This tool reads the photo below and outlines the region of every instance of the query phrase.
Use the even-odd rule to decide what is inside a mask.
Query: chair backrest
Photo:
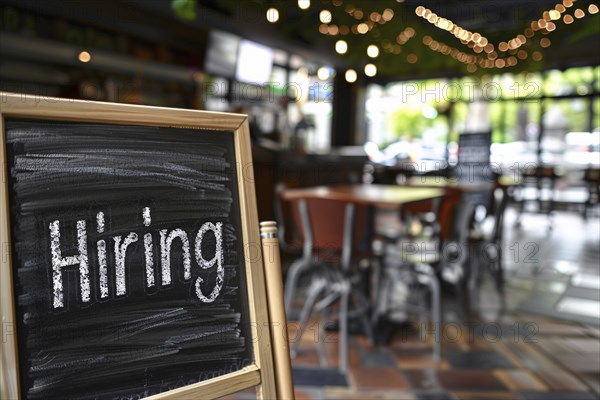
[[[309,243],[312,252],[321,251],[349,252],[347,256],[354,250],[363,250],[367,248],[368,237],[370,233],[369,225],[368,210],[366,206],[352,204],[336,200],[307,198],[298,201],[297,206],[294,210],[294,218],[297,225],[302,227],[302,238],[305,244]]]
[[[467,239],[471,222],[472,223],[475,205],[472,201],[463,201],[462,202],[454,206],[452,221],[448,238],[448,240],[455,241],[459,243],[465,243]]]
[[[492,234],[492,240],[495,242],[499,242],[502,237],[503,227],[504,215],[508,201],[508,196],[505,189],[501,188],[497,188],[493,191],[494,199],[494,224]]]
[[[456,207],[461,203],[462,195],[460,191],[456,190],[446,190],[446,195],[441,200],[437,214],[437,219],[439,227],[439,238],[443,241],[449,239],[452,234],[452,228],[454,221],[454,212]]]
[[[297,221],[296,215],[297,201],[285,199],[283,195],[288,186],[282,182],[278,182],[275,187],[275,195],[273,199],[273,206],[275,218],[278,228],[278,238],[281,250],[295,254],[300,248],[303,241],[301,226]]]

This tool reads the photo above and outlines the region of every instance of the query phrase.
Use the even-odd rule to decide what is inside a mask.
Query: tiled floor
[[[350,341],[349,372],[345,377],[336,370],[338,353],[337,333],[329,333],[324,344],[330,369],[320,368],[316,345],[315,329],[303,335],[298,355],[293,361],[297,379],[296,386],[296,399],[309,399],[480,400],[583,400],[600,399],[600,324],[588,324],[572,320],[573,315],[553,314],[555,303],[572,285],[574,275],[584,273],[600,277],[600,219],[592,219],[586,222],[574,214],[558,213],[554,218],[552,230],[547,229],[548,224],[546,216],[525,214],[520,230],[513,226],[516,215],[510,208],[507,215],[506,240],[507,300],[509,311],[500,316],[491,284],[480,300],[481,318],[470,323],[448,322],[443,326],[443,359],[437,363],[431,358],[432,336],[423,341],[413,327],[398,329],[388,346],[371,346],[363,336],[352,336]],[[252,392],[246,391],[230,397],[234,399],[254,398]],[[543,303],[539,299],[549,299],[544,309],[530,306]]]

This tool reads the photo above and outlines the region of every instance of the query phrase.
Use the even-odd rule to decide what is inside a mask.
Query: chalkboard
[[[467,180],[476,181],[474,182],[485,180],[485,175],[489,173],[491,142],[491,132],[483,132],[481,133],[469,133],[461,134],[459,138],[459,145],[458,166],[462,169],[461,174],[462,179]]]
[[[470,184],[474,185],[486,183],[490,183],[493,179],[492,170],[490,166],[491,140],[491,132],[464,133],[459,136],[459,149],[457,169],[458,170],[457,179],[461,184],[469,185]],[[463,200],[469,200],[477,204],[487,205],[489,198],[489,190],[484,191],[463,193]]]
[[[249,153],[244,150],[249,143],[245,116],[56,100],[42,100],[2,94],[2,154],[6,180],[2,186],[2,241],[10,244],[10,256],[2,259],[2,320],[15,322],[2,330],[15,338],[3,344],[2,378],[9,391],[1,394],[30,399],[96,399],[197,396],[215,397],[260,384],[258,393],[267,397],[275,391],[271,381],[272,357],[262,348],[270,349],[270,337],[251,327],[267,326],[264,281],[260,253]]]

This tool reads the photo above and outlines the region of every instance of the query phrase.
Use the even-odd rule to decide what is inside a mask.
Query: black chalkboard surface
[[[250,162],[241,144],[249,142],[247,125],[237,130],[230,127],[248,123],[239,116],[125,106],[60,102],[48,105],[28,104],[12,97],[2,103],[0,158],[6,166],[0,201],[0,234],[10,245],[9,261],[2,259],[2,318],[9,323],[14,317],[14,343],[3,341],[2,370],[2,396],[36,399],[99,399],[142,398],[155,395],[159,398],[217,397],[253,386],[261,388],[257,393],[267,396],[275,392],[269,377],[272,359],[262,352],[271,348],[269,334],[259,336],[252,326],[268,326],[260,255],[251,260],[246,252],[258,235],[253,188],[241,176],[240,163]],[[185,126],[169,126],[169,122],[182,120]],[[77,107],[90,111],[90,116],[77,113]],[[203,387],[204,391],[194,392],[189,388]]]
[[[491,131],[486,132],[464,133],[460,135],[459,139],[458,172],[458,182],[467,185],[474,185],[486,183],[491,183],[493,180],[492,170],[490,166],[491,138]],[[469,200],[477,204],[486,205],[489,200],[489,189],[483,191],[463,193],[463,200]]]
[[[490,172],[485,167],[489,168],[490,162],[491,140],[491,132],[470,133],[464,133],[459,136],[459,146],[458,165],[465,170],[461,177],[477,181],[485,180],[484,178],[485,174]],[[472,171],[465,171],[471,166]],[[468,175],[466,172],[470,172]]]

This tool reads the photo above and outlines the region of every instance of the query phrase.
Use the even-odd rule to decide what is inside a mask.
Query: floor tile
[[[310,348],[306,346],[301,346],[298,350],[296,356],[292,359],[293,365],[312,366],[317,367],[321,365],[320,364],[318,354],[314,347]]]
[[[313,387],[336,386],[349,386],[347,377],[338,370],[330,368],[328,369],[320,368],[298,367],[293,367],[293,380],[295,386],[308,386]]]
[[[506,387],[512,391],[544,391],[548,390],[547,386],[538,378],[528,371],[520,370],[496,370],[492,372]]]
[[[546,356],[531,343],[525,343],[521,341],[515,342],[505,343],[506,347],[517,357],[525,368],[536,371],[545,370],[557,370],[557,365]]]
[[[439,390],[441,387],[438,382],[435,370],[429,369],[417,369],[413,370],[404,370],[403,373],[412,388],[416,390]]]
[[[370,388],[385,388],[406,389],[410,386],[400,371],[394,368],[373,368],[351,367],[349,374],[352,386],[359,389]]]
[[[541,378],[551,391],[588,391],[587,387],[582,382],[572,374],[558,369],[551,371],[547,370],[541,371],[537,371],[534,373]]]
[[[295,398],[295,400],[319,400],[323,398],[323,395],[321,391],[316,390],[295,388],[294,392]]]
[[[598,400],[597,396],[593,394],[585,392],[518,392],[519,396],[524,400]]]
[[[449,369],[450,367],[447,361],[443,359],[439,361],[434,360],[432,350],[418,351],[410,351],[393,349],[392,351],[396,358],[397,365],[402,369]]]
[[[492,372],[484,371],[460,371],[450,370],[448,371],[437,371],[437,379],[441,386],[448,390],[455,391],[506,391],[507,389],[498,378],[495,377]]]
[[[352,389],[330,388],[326,388],[324,394],[323,398],[330,400],[416,400],[415,395],[409,391],[385,390],[358,390]]]
[[[597,338],[565,338],[564,341],[568,347],[574,351],[584,355],[589,354],[600,355],[600,340]]]
[[[600,360],[598,354],[593,354],[583,355],[577,354],[573,355],[569,354],[569,355],[560,354],[555,356],[557,360],[571,370],[580,373],[596,373],[600,374]]]
[[[450,393],[444,392],[416,392],[415,394],[417,400],[455,400],[455,399]]]
[[[499,342],[494,345],[494,350],[499,353],[513,365],[517,368],[524,369],[526,368],[522,360],[517,353],[516,355],[513,350],[505,342]]]
[[[578,376],[581,379],[600,397],[600,376],[597,374],[582,374]]]
[[[360,363],[361,367],[370,368],[394,367],[397,365],[396,360],[394,356],[388,348],[383,347],[373,348],[373,349],[369,351],[363,351],[359,350],[358,352],[360,359]]]
[[[340,348],[339,343],[339,337],[337,333],[332,332],[328,332],[323,345],[328,362],[330,367],[335,368],[339,367],[340,358],[339,357],[339,352]],[[356,346],[351,343],[353,342],[349,340],[348,351],[348,363],[349,367],[355,366],[359,366],[361,362]]]
[[[430,342],[419,340],[421,339],[410,339],[398,341],[394,341],[389,347],[396,351],[427,351],[432,352],[432,346]]]
[[[471,351],[469,352],[449,352],[445,355],[449,363],[453,369],[482,370],[488,370],[500,368],[508,369],[515,367],[499,353],[491,351]]]
[[[452,394],[456,400],[522,400],[515,393],[507,392],[452,392]]]
[[[590,336],[597,338],[600,338],[600,327],[594,326],[586,326],[585,329],[586,333]]]

